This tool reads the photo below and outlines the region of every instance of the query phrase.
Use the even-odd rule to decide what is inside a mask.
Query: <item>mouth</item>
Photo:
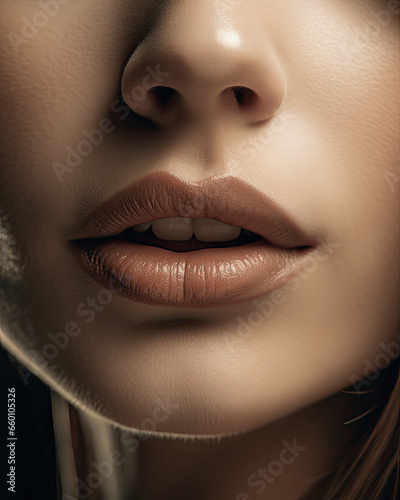
[[[82,227],[82,236],[72,241],[82,264],[94,279],[130,300],[160,306],[189,308],[220,307],[244,302],[266,294],[282,286],[301,270],[301,265],[314,247],[314,243],[280,207],[255,188],[235,177],[219,177],[192,184],[166,172],[155,172],[138,181],[94,210]]]
[[[138,226],[127,230],[120,235],[130,242],[147,246],[150,246],[179,253],[184,252],[191,252],[201,250],[208,248],[226,248],[246,245],[253,242],[262,240],[262,237],[253,232],[231,226],[212,219],[184,219],[181,221],[178,218],[174,219],[162,219],[153,223],[148,223],[138,228]],[[198,224],[202,226],[199,232],[204,234],[192,233],[190,226]],[[175,234],[169,230],[170,226],[174,226]],[[185,233],[181,235],[175,233],[178,229]],[[182,230],[179,226],[186,225]],[[217,229],[220,235],[215,235]]]

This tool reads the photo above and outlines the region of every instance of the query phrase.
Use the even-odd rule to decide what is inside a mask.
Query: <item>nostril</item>
[[[230,90],[233,93],[236,100],[238,104],[244,104],[251,98],[256,95],[255,92],[250,89],[246,87],[241,86],[237,86],[235,87],[231,87]]]
[[[127,113],[120,119],[125,121],[125,123],[131,126],[138,128],[149,128],[153,129],[156,128],[155,122],[135,112],[129,107],[124,98],[122,92],[120,92],[119,99],[123,106],[122,110],[123,110]]]
[[[162,86],[155,86],[157,87],[152,87],[150,90],[156,98],[160,104],[164,105],[168,103],[177,92],[176,90],[170,87]]]

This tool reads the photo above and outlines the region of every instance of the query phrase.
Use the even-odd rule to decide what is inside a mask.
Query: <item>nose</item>
[[[126,104],[137,114],[152,121],[161,128],[190,119],[216,120],[221,119],[236,119],[249,125],[264,121],[272,117],[282,105],[286,89],[284,72],[263,27],[259,29],[247,25],[241,21],[240,13],[226,17],[217,15],[213,7],[213,2],[203,1],[171,2],[168,12],[163,11],[163,18],[155,21],[148,33],[133,52],[124,70],[121,85],[122,96]]]

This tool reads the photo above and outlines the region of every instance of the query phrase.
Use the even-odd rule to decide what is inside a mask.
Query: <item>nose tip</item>
[[[214,27],[196,31],[197,35],[187,36],[177,28],[174,32],[168,30],[168,23],[164,23],[147,36],[133,53],[124,70],[121,87],[122,95],[127,105],[136,113],[162,127],[183,119],[189,116],[194,118],[219,119],[236,117],[247,123],[252,124],[266,120],[273,116],[282,105],[286,90],[284,73],[272,48],[265,45],[261,47],[257,37],[243,37],[239,30]]]

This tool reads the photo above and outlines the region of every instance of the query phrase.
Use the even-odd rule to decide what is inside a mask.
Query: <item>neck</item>
[[[195,500],[219,500],[224,497],[236,500],[249,500],[256,497],[271,500],[296,500],[305,497],[321,479],[335,469],[343,456],[346,446],[354,434],[353,427],[343,425],[344,421],[355,416],[356,406],[344,395],[340,394],[279,421],[248,433],[218,441],[202,440],[184,441],[159,438],[148,439],[139,447],[140,461],[140,498],[146,500],[184,500],[188,498]]]

